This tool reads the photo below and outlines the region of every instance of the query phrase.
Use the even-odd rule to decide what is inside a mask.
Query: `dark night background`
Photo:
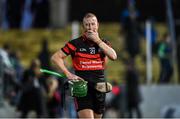
[[[119,21],[120,17],[120,15],[125,8],[126,8],[128,0],[71,0],[70,3],[70,13],[69,17],[70,21],[73,20],[81,20],[82,15],[86,13],[87,12],[91,12],[93,11],[99,17],[100,21]],[[139,19],[144,21],[146,19],[150,17],[153,17],[156,21],[163,22],[165,21],[166,17],[166,3],[165,5],[166,0],[136,0],[136,7],[138,10],[140,14],[140,15]],[[180,1],[178,0],[173,0],[173,10],[175,17],[176,18],[180,18],[180,13],[177,11],[180,11]]]

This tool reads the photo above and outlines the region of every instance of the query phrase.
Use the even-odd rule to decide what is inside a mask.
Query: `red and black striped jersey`
[[[67,55],[71,55],[73,64],[73,67],[75,71],[81,71],[98,70],[104,70],[105,64],[105,55],[98,45],[94,43],[93,42],[88,40],[83,36],[80,37],[76,39],[71,40],[65,44],[65,45],[62,49],[63,52]],[[103,40],[103,42],[107,43],[109,46],[109,42],[107,40]]]
[[[94,84],[95,83],[104,80],[104,76],[105,60],[105,55],[98,45],[91,41],[86,39],[84,36],[82,36],[80,37],[72,40],[66,43],[62,50],[66,55],[71,55],[73,64],[73,67],[75,71],[75,74],[88,81],[89,82],[88,84],[93,86]],[[103,40],[106,44],[111,45],[110,44],[107,40]]]

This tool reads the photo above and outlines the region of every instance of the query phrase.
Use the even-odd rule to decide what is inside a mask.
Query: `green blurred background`
[[[43,39],[47,39],[49,44],[49,49],[51,53],[51,54],[58,50],[59,49],[64,45],[64,43],[71,39],[71,24],[69,24],[65,27],[60,29],[52,29],[54,30],[46,29],[32,29],[28,31],[17,30],[1,31],[0,32],[0,46],[1,46],[5,43],[9,43],[13,50],[15,50],[20,51],[22,64],[26,67],[28,67],[31,60],[35,58],[37,58],[38,53],[40,52],[41,46]],[[129,58],[127,51],[125,50],[124,43],[124,39],[123,34],[120,33],[121,29],[121,27],[118,22],[108,23],[102,23],[104,22],[100,23],[100,30],[99,28],[100,35],[107,39],[111,42],[112,46],[116,51],[118,55],[118,61],[109,61],[108,64],[106,74],[107,72],[107,79],[112,80],[117,80],[118,82],[122,82],[124,78],[125,70],[125,65],[124,61]],[[141,83],[145,83],[146,81],[146,59],[145,61],[146,53],[146,42],[145,38],[142,37],[140,41],[141,46],[140,44],[141,49],[140,53],[135,60],[137,68],[140,74],[140,79]],[[153,55],[153,77],[152,82],[156,84],[159,78],[160,69],[159,62],[157,54]],[[158,23],[155,25],[158,33],[157,40],[161,40],[162,34],[166,32],[167,28],[165,24],[161,23]],[[70,67],[71,65],[70,58],[66,59],[66,64]],[[177,82],[173,80],[172,80],[172,82]],[[143,23],[142,26],[144,25]],[[80,31],[82,30],[81,28]]]

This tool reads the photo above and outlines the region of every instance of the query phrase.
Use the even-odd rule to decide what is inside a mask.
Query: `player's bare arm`
[[[98,32],[97,32],[90,30],[86,32],[86,37],[93,41],[94,42],[99,45],[99,46],[104,52],[111,60],[116,60],[117,59],[117,55],[114,49],[110,47],[99,38]]]
[[[53,60],[51,61],[59,67],[57,68],[60,68],[66,76],[68,79],[72,80],[76,80],[83,79],[79,77],[74,74],[71,73],[67,68],[64,63],[64,59],[66,58],[66,54],[61,50],[60,50],[56,52],[52,55],[51,60]]]

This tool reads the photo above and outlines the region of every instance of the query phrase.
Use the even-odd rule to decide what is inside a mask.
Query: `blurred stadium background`
[[[136,21],[139,23],[141,37],[138,38],[140,51],[139,51],[134,59],[136,68],[138,72],[139,78],[138,80],[142,99],[140,106],[143,117],[180,117],[180,97],[178,91],[180,88],[179,84],[180,82],[179,74],[180,68],[179,64],[180,25],[180,0],[15,0],[0,0],[0,48],[3,48],[4,44],[9,44],[11,51],[16,51],[20,53],[20,61],[24,69],[28,68],[32,60],[39,57],[37,56],[41,50],[42,43],[45,38],[48,42],[48,46],[50,55],[63,46],[65,42],[80,35],[82,30],[81,23],[83,15],[88,12],[96,13],[100,23],[100,27],[99,31],[101,36],[109,40],[119,56],[117,61],[109,61],[106,72],[107,81],[119,83],[117,84],[122,92],[123,94],[124,84],[126,85],[126,65],[130,56],[126,48],[126,39],[125,35],[128,29],[124,30],[123,24],[125,24],[126,18],[130,16],[130,12],[131,6],[137,17]],[[158,48],[158,47],[167,32],[170,36],[171,53],[169,57],[170,62],[172,62],[173,72],[167,83],[160,82],[160,74],[162,70]],[[9,100],[13,100],[8,98],[1,98],[0,117],[18,117],[18,112],[16,112],[16,105],[11,105]],[[111,106],[109,106],[105,117],[120,117],[117,113],[124,113]],[[148,43],[150,39],[154,39],[155,47]],[[70,69],[71,66],[70,59],[67,59],[66,63]],[[118,104],[122,106],[122,96]],[[66,111],[65,117],[70,117]],[[147,35],[150,30],[150,36]],[[113,96],[111,94],[107,96]],[[3,83],[1,85],[3,88]]]

